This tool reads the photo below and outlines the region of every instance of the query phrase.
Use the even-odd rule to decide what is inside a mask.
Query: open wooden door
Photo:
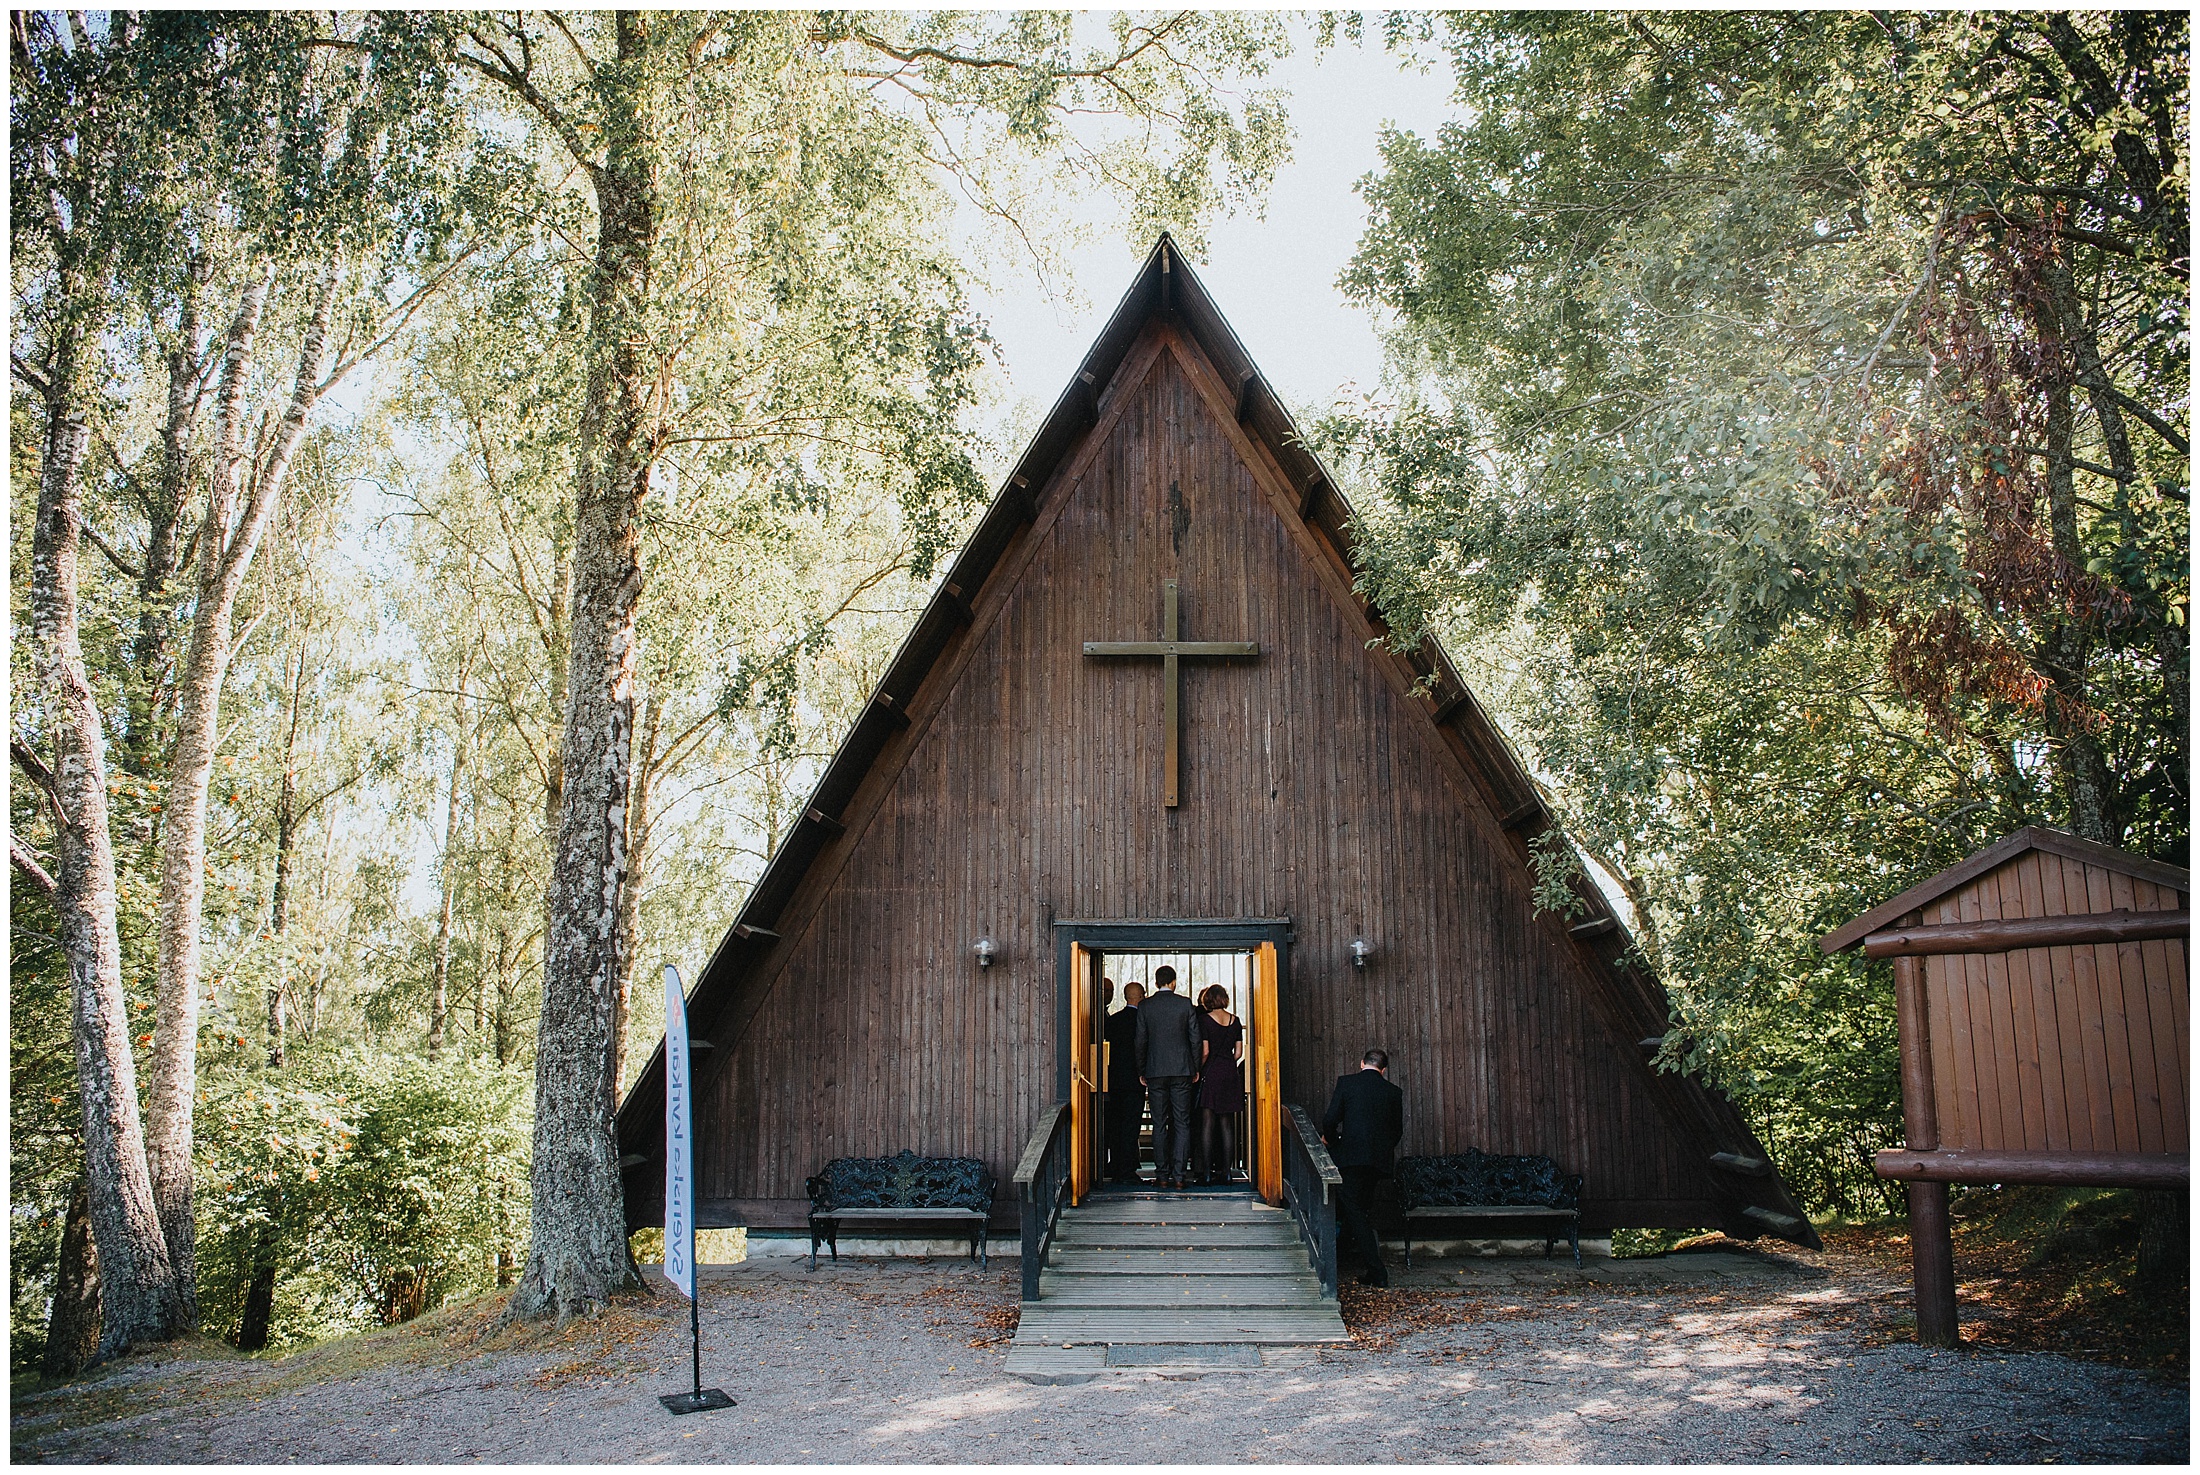
[[[1279,1063],[1278,952],[1274,943],[1262,943],[1254,956],[1251,1014],[1253,1055],[1250,1158],[1254,1191],[1266,1202],[1279,1205],[1282,1200],[1281,1096]]]
[[[1102,1109],[1100,1041],[1104,1024],[1104,1003],[1100,994],[1098,958],[1081,944],[1072,943],[1070,964],[1071,1002],[1071,1203],[1080,1203],[1089,1194],[1098,1177]]]

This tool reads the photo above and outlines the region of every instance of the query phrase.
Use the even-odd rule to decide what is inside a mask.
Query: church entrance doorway
[[[1211,1068],[1193,1087],[1192,1158],[1194,1171],[1252,1191],[1271,1205],[1282,1200],[1280,1059],[1290,932],[1288,920],[1058,923],[1058,1084],[1071,1106],[1071,1186],[1073,1202],[1082,1202],[1108,1178],[1113,1115],[1113,1168],[1150,1178],[1163,1173],[1157,1158],[1163,1109],[1139,1088],[1126,1008],[1132,983],[1151,997],[1162,969],[1173,970],[1177,992],[1195,1005],[1217,1001],[1242,1028],[1242,1058],[1232,1067]]]

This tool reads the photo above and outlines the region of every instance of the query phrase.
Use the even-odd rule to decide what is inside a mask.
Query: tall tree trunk
[[[598,70],[598,90],[604,107],[606,162],[591,171],[600,226],[592,280],[587,384],[580,426],[561,804],[551,879],[551,930],[545,941],[531,1174],[532,1234],[528,1260],[509,1304],[513,1316],[567,1318],[599,1308],[611,1294],[641,1284],[628,1246],[614,1127],[615,1085],[609,1075],[613,1018],[623,939],[619,930],[630,775],[636,619],[642,587],[639,510],[648,482],[650,365],[645,359],[651,260],[659,227],[656,109],[661,103],[647,15],[617,13],[618,63]]]
[[[169,658],[174,619],[173,582],[180,566],[182,517],[190,479],[191,432],[204,397],[205,356],[200,295],[211,274],[211,259],[202,254],[191,262],[174,337],[165,356],[168,380],[159,481],[142,500],[147,517],[147,544],[138,584],[139,613],[130,659],[133,676],[127,694],[123,767],[140,777],[150,774],[159,755],[162,671]]]
[[[301,1034],[309,1046],[315,1038],[319,1022],[326,977],[325,964],[317,964],[314,976],[307,990]]]
[[[512,1010],[516,988],[516,965],[512,953],[512,942],[507,930],[501,926],[497,930],[496,996],[493,1023],[493,1038],[495,1057],[500,1066],[510,1065],[514,1058],[514,1025]]]
[[[461,785],[468,752],[466,690],[471,657],[460,664],[454,716],[454,751],[449,786],[441,870],[441,893],[430,1005],[430,1019],[426,1047],[429,1060],[438,1058],[445,1042],[453,910],[457,876],[455,845],[459,818]]]
[[[90,1363],[97,1352],[100,1327],[100,1292],[98,1255],[91,1227],[86,1178],[81,1173],[75,1181],[67,1208],[41,1370],[49,1377],[72,1377]]]
[[[263,1350],[268,1344],[272,1325],[272,1307],[276,1276],[276,1227],[271,1223],[263,1227],[254,1244],[251,1275],[242,1309],[236,1345],[241,1351],[251,1352]]]
[[[55,906],[71,981],[74,1049],[80,1083],[89,1213],[101,1272],[99,1358],[176,1335],[187,1327],[187,1308],[158,1216],[140,1115],[117,933],[115,868],[108,821],[104,731],[81,648],[77,587],[83,463],[90,435],[78,408],[84,330],[80,324],[63,323],[47,369],[45,429],[31,575],[31,597],[38,675],[53,714],[56,760],[50,776],[55,829]],[[58,292],[66,304],[79,288],[64,270]]]
[[[565,718],[568,699],[571,652],[568,634],[572,594],[572,554],[553,533],[552,556],[556,573],[550,613],[544,628],[545,661],[552,682],[551,709]],[[545,767],[543,833],[547,846],[555,852],[564,794],[563,732],[558,741],[550,744]],[[555,921],[556,897],[555,869],[544,881],[541,936],[546,950]]]
[[[289,979],[289,958],[281,943],[286,934],[292,863],[298,826],[296,748],[301,719],[306,657],[305,640],[301,638],[290,686],[283,769],[276,805],[277,844],[270,904],[269,936],[277,941],[278,967],[267,988],[268,1066],[279,1070],[286,1065],[286,990]]]
[[[2114,505],[2128,536],[2136,536],[2129,507],[2129,493],[2139,474],[2120,400],[2099,348],[2098,328],[2079,295],[2073,271],[2066,260],[2051,261],[2042,273],[2050,304],[2071,357],[2070,374],[2075,384],[2084,388],[2100,429],[2109,467],[2117,477]],[[2166,730],[2181,734],[2188,728],[2190,671],[2188,631],[2184,625],[2155,617],[2152,634],[2170,707]],[[2075,546],[2075,506],[2071,510],[2071,543]]]
[[[265,274],[245,290],[225,344],[215,465],[198,551],[200,575],[189,646],[178,685],[177,731],[163,818],[161,890],[156,955],[158,1006],[148,1134],[156,1199],[190,1320],[195,1324],[195,1238],[192,1217],[192,1103],[195,1088],[200,935],[204,897],[206,796],[215,755],[222,685],[231,656],[231,615],[251,558],[277,505],[313,406],[324,391],[329,329],[339,274],[331,266],[317,288],[288,403],[268,442],[247,453],[244,417],[253,346],[272,278]]]
[[[470,1037],[473,1042],[472,1051],[478,1054],[486,1025],[487,969],[476,966],[471,997],[471,1028]],[[486,935],[482,920],[482,908],[477,901],[475,934],[478,939]]]
[[[621,896],[619,934],[626,941],[619,954],[618,984],[614,1005],[610,1076],[615,1099],[622,1086],[627,1056],[632,993],[639,962],[639,906],[646,879],[646,867],[661,724],[661,707],[654,697],[646,700],[641,749],[633,764],[633,776],[627,814],[627,877]]]
[[[2087,678],[2091,644],[2088,615],[2068,608],[2042,634],[2038,662],[2051,687],[2046,700],[2046,726],[2056,742],[2056,769],[2067,802],[2070,828],[2085,838],[2113,846],[2119,842],[2121,827],[2114,819],[2113,785],[2106,762],[2090,724],[2091,704]],[[2051,542],[2066,566],[2082,572],[2086,564],[2077,533],[2072,443],[2075,418],[2071,385],[2066,381],[2048,386],[2048,506]]]

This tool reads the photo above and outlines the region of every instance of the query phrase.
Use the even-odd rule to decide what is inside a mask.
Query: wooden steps
[[[1093,1275],[1075,1271],[1050,1269],[1041,1274],[1040,1301],[1047,1306],[1137,1305],[1246,1306],[1281,1304],[1308,1306],[1323,1304],[1319,1283],[1313,1273],[1209,1275],[1190,1273],[1174,1276],[1158,1287],[1149,1278],[1117,1274]]]
[[[1145,1277],[1159,1273],[1218,1275],[1273,1275],[1280,1264],[1274,1246],[1228,1250],[1116,1249],[1083,1246],[1068,1252],[1074,1259],[1066,1259],[1060,1248],[1050,1255],[1049,1268],[1074,1269],[1085,1274]],[[1304,1263],[1304,1253],[1299,1251],[1299,1262]]]
[[[1043,1380],[1095,1375],[1102,1366],[1129,1365],[1102,1355],[1111,1347],[1150,1349],[1122,1355],[1142,1366],[1257,1366],[1259,1346],[1294,1346],[1348,1340],[1334,1300],[1324,1297],[1290,1216],[1244,1192],[1169,1193],[1107,1189],[1064,1213],[1040,1279],[1038,1300],[1025,1302],[1006,1371]]]
[[[1197,1313],[1174,1314],[1153,1308],[1051,1308],[1041,1301],[1025,1308],[1016,1340],[1060,1347],[1065,1344],[1294,1344],[1349,1341],[1335,1308],[1206,1308]]]
[[[1054,1241],[1064,1251],[1083,1248],[1114,1250],[1148,1250],[1194,1253],[1297,1245],[1299,1239],[1291,1223],[1233,1223],[1167,1224],[1067,1222],[1067,1215]]]

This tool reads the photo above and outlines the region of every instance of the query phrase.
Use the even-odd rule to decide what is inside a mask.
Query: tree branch
[[[1028,64],[1014,59],[961,54],[926,45],[899,48],[878,35],[859,27],[851,27],[847,38],[878,53],[904,63],[931,61],[973,70],[1029,70]],[[1125,39],[1136,39],[1136,44],[1120,51],[1111,59],[1098,67],[1046,69],[1046,75],[1065,80],[1102,80],[1135,60],[1147,50],[1161,44],[1187,20],[1187,13],[1179,13],[1153,28],[1137,28]]]
[[[26,844],[11,831],[9,835],[10,859],[17,871],[32,883],[50,903],[58,903],[58,887],[54,879],[37,861]]]
[[[2111,385],[2104,385],[2105,392],[2154,431],[2180,455],[2190,455],[2188,439],[2146,407]]]
[[[49,379],[34,368],[20,356],[10,351],[11,371],[43,396],[51,394],[51,383]]]
[[[446,269],[403,299],[381,319],[388,327],[375,340],[357,353],[341,359],[316,388],[316,397],[330,390],[360,364],[382,350],[402,331],[423,304],[433,295],[481,249],[478,241],[458,254]],[[515,246],[505,259],[517,253]]]
[[[80,532],[104,554],[113,566],[126,576],[134,580],[142,580],[142,572],[133,566],[102,537],[80,513],[77,521]]]
[[[58,804],[58,793],[56,781],[51,771],[39,756],[22,738],[10,735],[11,756],[40,789],[50,801]]]
[[[565,39],[582,71],[592,82],[596,76],[596,66],[570,30],[562,16],[556,11],[547,11],[546,17]]]
[[[576,162],[595,180],[599,166],[590,158],[588,147],[578,129],[503,50],[475,29],[466,30],[467,38],[495,59],[495,65],[461,50],[454,54],[458,62],[510,90],[549,123]]]

